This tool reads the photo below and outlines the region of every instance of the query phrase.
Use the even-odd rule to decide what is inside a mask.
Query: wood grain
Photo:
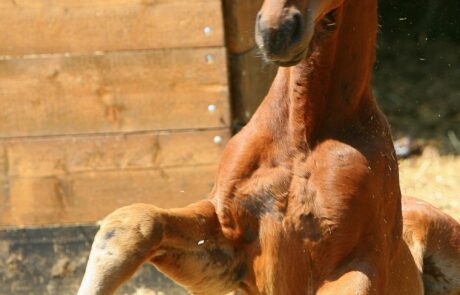
[[[262,5],[263,0],[223,0],[224,6],[225,25],[226,35],[226,43],[230,54],[240,54],[248,51],[255,47],[255,28],[256,16]]]
[[[0,226],[31,226],[57,224],[82,223],[92,223],[98,221],[117,208],[137,202],[151,203],[163,208],[184,206],[200,199],[206,198],[212,187],[214,174],[216,169],[216,165],[203,165],[205,166],[170,168],[158,170],[124,171],[103,172],[95,173],[91,172],[59,177],[39,178],[23,178],[15,177],[10,180],[10,195],[7,205],[0,209]]]
[[[0,1],[0,55],[17,55],[55,53],[85,53],[97,51],[112,51],[169,48],[224,46],[224,39],[221,0],[114,0],[110,1],[100,0],[56,0],[44,1],[18,0],[8,1]],[[204,27],[210,27],[212,32],[207,35],[204,31]]]
[[[205,49],[159,50],[140,52],[114,53],[95,56],[53,56],[42,58],[0,60],[0,137],[36,136],[50,135],[125,132],[148,130],[212,128],[230,126],[226,59],[225,48],[207,48]],[[215,112],[209,112],[207,107],[212,104],[216,106]]]
[[[231,55],[230,59],[230,63],[232,86],[231,84],[233,118],[237,125],[245,125],[252,116],[268,92],[277,71],[277,66],[264,62],[258,53],[256,48],[245,53],[237,55]]]
[[[165,168],[200,165],[212,165],[217,163],[224,146],[230,137],[229,128],[224,129],[189,132],[152,132],[128,135],[124,134],[101,136],[89,136],[25,139],[3,141],[6,158],[2,161],[9,164],[3,170],[8,177],[54,177],[77,173],[122,170],[132,170]],[[216,136],[221,136],[222,144],[217,144],[213,141]]]
[[[0,142],[0,212],[6,208],[8,200],[9,190],[9,183],[7,175],[8,171],[8,167],[6,151],[6,147]]]
[[[199,199],[206,197],[211,188],[220,154],[230,137],[229,128],[224,129],[190,132],[158,132],[97,136],[70,136],[66,137],[4,140],[0,141],[0,226],[21,226],[95,222],[117,208],[136,202],[148,202],[165,208],[183,206]],[[223,141],[217,145],[214,139],[218,135]]]

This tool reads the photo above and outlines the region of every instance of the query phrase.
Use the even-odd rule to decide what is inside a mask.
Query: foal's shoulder
[[[375,176],[378,178],[383,175],[392,175],[398,172],[397,161],[392,144],[380,137],[375,140],[365,140],[361,139],[357,140],[329,139],[325,140],[316,146],[312,153],[312,164],[326,171],[330,175],[336,175],[341,176],[347,179],[354,178],[366,179]]]

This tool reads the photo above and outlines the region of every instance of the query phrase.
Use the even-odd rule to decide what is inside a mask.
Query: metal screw
[[[214,105],[212,104],[208,106],[208,112],[213,113],[216,111],[217,107]]]
[[[210,54],[206,55],[206,61],[209,65],[210,64],[214,63],[215,57],[214,59],[214,55]]]
[[[220,136],[215,136],[214,139],[214,143],[219,144],[223,143],[222,142],[222,137]]]
[[[206,26],[203,30],[204,34],[206,35],[210,35],[212,32],[212,28],[208,26]]]

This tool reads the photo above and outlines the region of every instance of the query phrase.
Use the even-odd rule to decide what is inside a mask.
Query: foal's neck
[[[357,116],[361,108],[365,105],[374,104],[370,87],[371,74],[375,56],[375,47],[377,28],[377,5],[375,0],[345,0],[345,4],[318,24],[311,44],[309,56],[295,67],[287,68],[280,68],[272,91],[279,91],[284,92],[284,99],[289,98],[289,129],[298,148],[307,148],[303,146],[332,130],[336,130],[344,126]],[[288,87],[277,87],[276,84],[288,85]]]

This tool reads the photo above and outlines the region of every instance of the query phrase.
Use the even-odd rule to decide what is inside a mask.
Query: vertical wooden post
[[[264,0],[223,0],[226,37],[226,46],[228,51],[231,85],[233,117],[233,127],[235,132],[249,120],[266,94],[276,73],[277,67],[263,61],[260,55],[255,42],[255,26],[256,16]]]

